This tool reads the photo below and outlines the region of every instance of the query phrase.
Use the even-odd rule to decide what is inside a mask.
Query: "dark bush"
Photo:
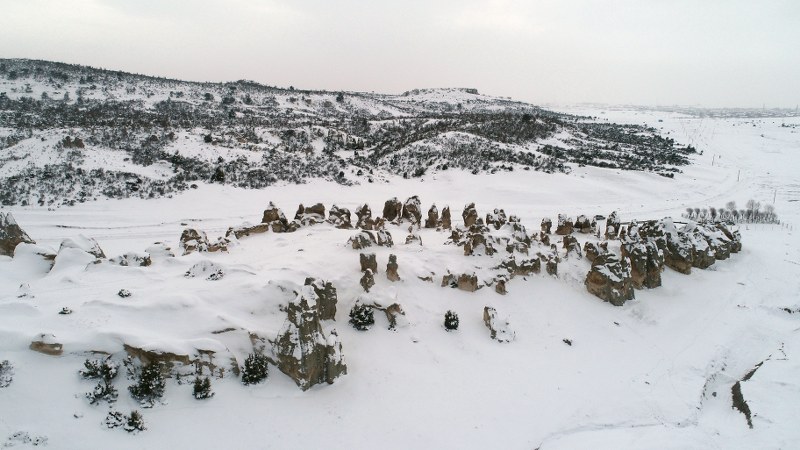
[[[359,303],[354,305],[349,314],[350,319],[349,322],[356,330],[364,331],[369,329],[374,323],[374,315],[372,307]]]
[[[165,380],[162,373],[163,369],[163,365],[159,363],[151,363],[141,368],[137,382],[128,388],[133,398],[137,400],[144,407],[152,407],[163,396],[165,388]]]
[[[448,331],[457,330],[459,325],[459,320],[458,316],[454,311],[449,310],[445,313],[444,320],[444,326]]]
[[[257,353],[252,353],[245,359],[244,366],[242,370],[242,383],[246,385],[255,384],[267,379],[268,375],[268,361],[265,355]]]
[[[193,395],[197,400],[210,398],[214,396],[214,394],[211,389],[211,383],[209,377],[200,378],[199,376],[195,378],[193,386]]]

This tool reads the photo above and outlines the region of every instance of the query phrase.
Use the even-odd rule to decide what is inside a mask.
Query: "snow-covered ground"
[[[396,247],[376,250],[379,268],[373,295],[403,304],[408,323],[391,332],[382,316],[367,333],[351,329],[346,316],[361,290],[358,252],[344,245],[353,232],[319,224],[291,234],[266,233],[247,237],[227,253],[197,253],[173,259],[155,258],[151,267],[135,268],[68,260],[46,275],[28,261],[0,257],[0,357],[15,364],[14,382],[0,390],[0,446],[16,431],[46,437],[49,448],[567,448],[798,448],[800,431],[794,424],[800,412],[800,314],[785,312],[800,308],[800,240],[794,227],[800,222],[800,119],[701,119],[673,113],[565,108],[565,112],[605,117],[611,121],[649,124],[704,152],[673,179],[645,173],[576,166],[570,175],[521,171],[492,175],[473,175],[451,170],[420,179],[346,187],[326,182],[272,187],[258,191],[208,184],[173,198],[104,200],[55,209],[16,207],[10,209],[21,226],[40,244],[57,249],[63,239],[83,235],[96,238],[108,257],[145,249],[157,240],[176,247],[183,228],[199,228],[215,238],[241,222],[259,223],[263,209],[273,200],[291,218],[299,203],[354,207],[367,202],[380,215],[385,200],[420,195],[423,208],[450,205],[457,224],[464,204],[474,201],[481,216],[500,206],[534,232],[543,217],[605,214],[617,209],[623,220],[677,217],[688,207],[720,207],[733,199],[741,208],[750,198],[774,205],[784,225],[742,225],[743,252],[688,276],[666,269],[660,289],[636,291],[636,299],[616,308],[587,293],[582,283],[590,263],[566,259],[555,278],[542,274],[510,281],[505,297],[485,288],[473,293],[439,287],[442,274],[487,266],[483,257],[464,257],[460,248],[444,244],[447,234],[421,229],[422,246],[404,243],[406,230],[390,226]],[[273,339],[283,322],[281,283],[302,283],[307,275],[332,281],[340,293],[335,326],[342,342],[349,373],[334,383],[303,391],[273,366],[267,382],[246,387],[233,377],[213,381],[214,398],[200,402],[191,397],[191,385],[168,380],[166,403],[142,410],[148,430],[133,436],[101,425],[108,408],[89,405],[83,394],[94,386],[77,375],[89,349],[122,353],[122,343],[179,353],[201,348],[229,352],[241,360],[252,348],[245,329]],[[509,318],[517,339],[505,345],[491,340],[481,319],[484,305]],[[753,414],[751,430],[743,414],[732,408],[731,387],[760,363],[764,363],[740,388]],[[222,281],[182,276],[195,262],[210,260],[227,270]],[[48,356],[28,350],[29,343],[45,332],[64,345],[63,356]],[[389,253],[397,254],[402,281],[390,284],[383,272]],[[447,309],[457,311],[462,322],[458,332],[446,333],[441,322]],[[138,409],[120,376],[118,411]],[[115,294],[124,287],[134,294],[125,300]],[[416,278],[435,272],[434,284]],[[63,306],[74,310],[69,316],[56,314]],[[213,334],[230,326],[240,331]]]

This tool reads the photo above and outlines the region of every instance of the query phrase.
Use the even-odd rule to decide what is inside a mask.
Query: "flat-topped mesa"
[[[8,213],[0,212],[0,256],[13,256],[16,246],[21,243],[35,244],[35,241],[23,230],[19,226],[10,212]]]
[[[615,253],[607,252],[599,255],[595,258],[591,269],[588,273],[585,281],[585,285],[588,291],[594,295],[616,306],[622,306],[626,301],[634,298],[633,282],[632,282],[630,269],[626,259],[620,259]]]
[[[302,204],[300,204],[294,218],[294,222],[297,222],[299,225],[304,226],[319,224],[325,222],[325,206],[321,203],[316,203],[314,206],[306,207]]]
[[[276,366],[293,380],[304,391],[317,384],[326,383],[331,384],[338,378],[348,372],[342,352],[342,345],[335,330],[326,336],[321,325],[317,305],[318,297],[313,286],[303,286],[294,300],[287,305],[287,318],[273,345],[273,351],[276,356]]]

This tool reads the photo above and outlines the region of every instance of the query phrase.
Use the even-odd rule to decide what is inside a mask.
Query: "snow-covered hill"
[[[248,81],[224,83],[193,83],[42,61],[0,59],[0,203],[7,205],[71,205],[101,198],[158,197],[179,193],[209,182],[253,188],[322,179],[345,185],[381,182],[392,176],[423,178],[450,170],[464,170],[474,174],[526,170],[566,173],[580,165],[651,171],[671,178],[696,150],[661,135],[651,127],[612,124],[602,120],[548,111],[529,104],[480,94],[474,89],[417,89],[398,95],[275,88]]]

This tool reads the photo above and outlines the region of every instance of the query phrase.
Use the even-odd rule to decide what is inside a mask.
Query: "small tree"
[[[120,365],[108,358],[101,360],[92,360],[86,359],[84,363],[84,369],[79,370],[79,374],[86,379],[100,379],[106,383],[109,383],[117,376]]]
[[[91,392],[85,394],[93,406],[103,401],[105,401],[110,404],[114,403],[118,397],[118,390],[111,384],[104,381],[100,381]]]
[[[214,396],[214,394],[211,390],[211,383],[208,377],[201,378],[197,376],[194,381],[193,390],[193,395],[197,400],[210,398]]]
[[[449,310],[445,313],[444,320],[444,326],[447,331],[457,330],[459,325],[459,320],[458,316],[454,311]]]
[[[144,407],[152,407],[163,396],[165,388],[165,380],[162,371],[162,364],[158,363],[152,363],[141,368],[138,381],[133,385],[129,387],[129,391],[133,397]]]
[[[133,410],[129,416],[127,416],[126,421],[123,427],[124,430],[134,433],[139,431],[143,431],[146,429],[144,421],[142,415],[137,410]]]
[[[349,323],[357,330],[362,331],[368,330],[374,323],[374,315],[372,307],[360,303],[356,303],[351,310],[349,314],[350,319]]]
[[[245,359],[244,366],[242,370],[242,383],[246,385],[255,384],[265,380],[268,376],[268,361],[265,355],[257,353],[252,353]]]

